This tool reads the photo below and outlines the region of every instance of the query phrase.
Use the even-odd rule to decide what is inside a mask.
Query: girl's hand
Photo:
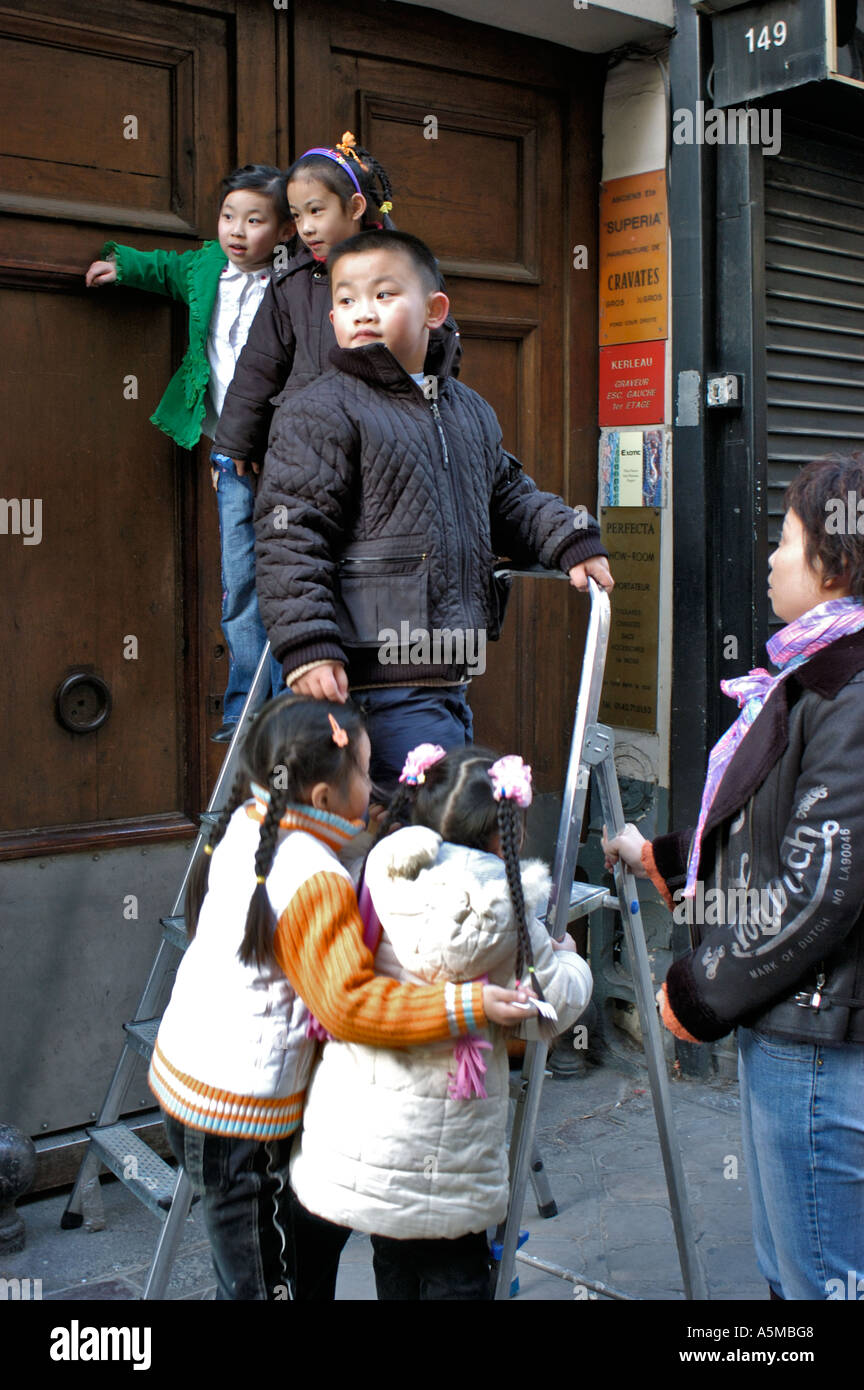
[[[534,1010],[528,1010],[523,1006],[534,998],[532,991],[522,987],[512,990],[492,985],[484,985],[483,990],[483,1005],[487,1020],[502,1026],[511,1026],[523,1023],[528,1016],[532,1016]]]
[[[232,459],[236,472],[238,476],[243,476],[250,471],[257,475],[260,471],[261,466],[258,462],[235,459]]]
[[[117,278],[116,264],[111,261],[94,261],[88,269],[85,275],[85,283],[87,287],[99,287],[116,282]]]
[[[553,950],[558,951],[568,951],[575,952],[577,948],[574,941],[569,933],[565,932],[564,936],[560,939],[553,937],[549,938]]]
[[[607,839],[606,828],[604,824],[601,841],[605,856],[605,868],[612,869],[621,860],[631,871],[635,877],[644,879],[649,876],[642,863],[642,850],[647,841],[632,823],[627,823],[621,833],[611,840]]]

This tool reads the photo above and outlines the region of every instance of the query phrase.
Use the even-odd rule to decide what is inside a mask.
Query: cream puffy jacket
[[[369,1233],[402,1238],[454,1238],[492,1226],[505,1216],[508,1190],[506,1134],[509,1070],[504,1033],[493,1026],[485,1036],[493,1048],[484,1052],[487,1099],[451,1100],[447,1085],[455,1068],[454,1047],[445,1043],[396,1051],[333,1041],[326,1045],[308,1091],[302,1138],[294,1150],[291,1181],[303,1206],[328,1220]],[[486,975],[493,984],[513,985],[517,942],[503,862],[497,856],[446,843],[425,827],[409,827],[395,833],[373,849],[366,866],[366,881],[384,930],[376,957],[376,970],[394,977],[425,982],[464,981]],[[523,886],[537,974],[547,999],[558,1010],[557,1032],[575,1022],[590,1000],[592,983],[589,967],[575,952],[553,952],[546,929],[535,918],[545,907],[550,885],[547,867],[535,861],[522,865]]]

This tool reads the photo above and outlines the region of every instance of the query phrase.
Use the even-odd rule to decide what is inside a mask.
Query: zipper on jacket
[[[439,409],[435,401],[431,400],[430,405],[437,427],[441,441],[443,453],[443,465],[445,470],[449,470],[449,455],[448,448]]]
[[[471,606],[469,582],[470,578],[468,560],[470,538],[467,534],[464,525],[463,513],[452,472],[449,468],[449,453],[441,415],[436,401],[434,399],[429,402],[442,444],[444,470],[449,473],[450,489],[460,546],[460,566],[462,602],[467,616]]]
[[[419,554],[403,555],[357,556],[344,557],[338,562],[341,569],[349,566],[389,563],[399,564],[422,561],[427,558],[427,551]]]

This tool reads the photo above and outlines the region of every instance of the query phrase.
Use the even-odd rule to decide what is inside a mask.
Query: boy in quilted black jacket
[[[416,238],[401,232],[372,230],[334,247],[328,259],[333,305],[331,317],[339,346],[331,352],[332,369],[277,410],[256,502],[257,585],[263,622],[288,684],[299,694],[344,701],[350,693],[366,712],[373,751],[372,777],[385,792],[392,790],[408,749],[425,740],[448,748],[471,742],[472,726],[466,695],[468,678],[484,669],[485,641],[499,636],[501,609],[492,572],[497,553],[567,572],[573,585],[585,590],[589,576],[607,590],[614,585],[596,522],[585,511],[539,490],[502,446],[500,426],[490,405],[448,372],[459,346],[456,333],[445,334],[429,352],[430,331],[443,326],[450,306],[432,252]]]

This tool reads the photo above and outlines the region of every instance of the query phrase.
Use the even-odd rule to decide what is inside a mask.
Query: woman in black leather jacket
[[[712,751],[697,829],[646,841],[632,825],[605,846],[609,866],[621,858],[638,875],[653,880],[671,908],[688,915],[693,948],[673,965],[657,997],[664,1023],[679,1037],[690,1042],[715,1040],[737,1027],[743,1137],[750,1184],[756,1257],[775,1297],[789,1299],[857,1298],[864,1289],[864,791],[861,774],[864,745],[864,515],[858,515],[864,512],[864,453],[816,460],[802,470],[787,491],[782,541],[769,560],[769,593],[775,614],[788,624],[768,642],[768,653],[780,674],[758,669],[722,686],[742,707],[739,717]]]

